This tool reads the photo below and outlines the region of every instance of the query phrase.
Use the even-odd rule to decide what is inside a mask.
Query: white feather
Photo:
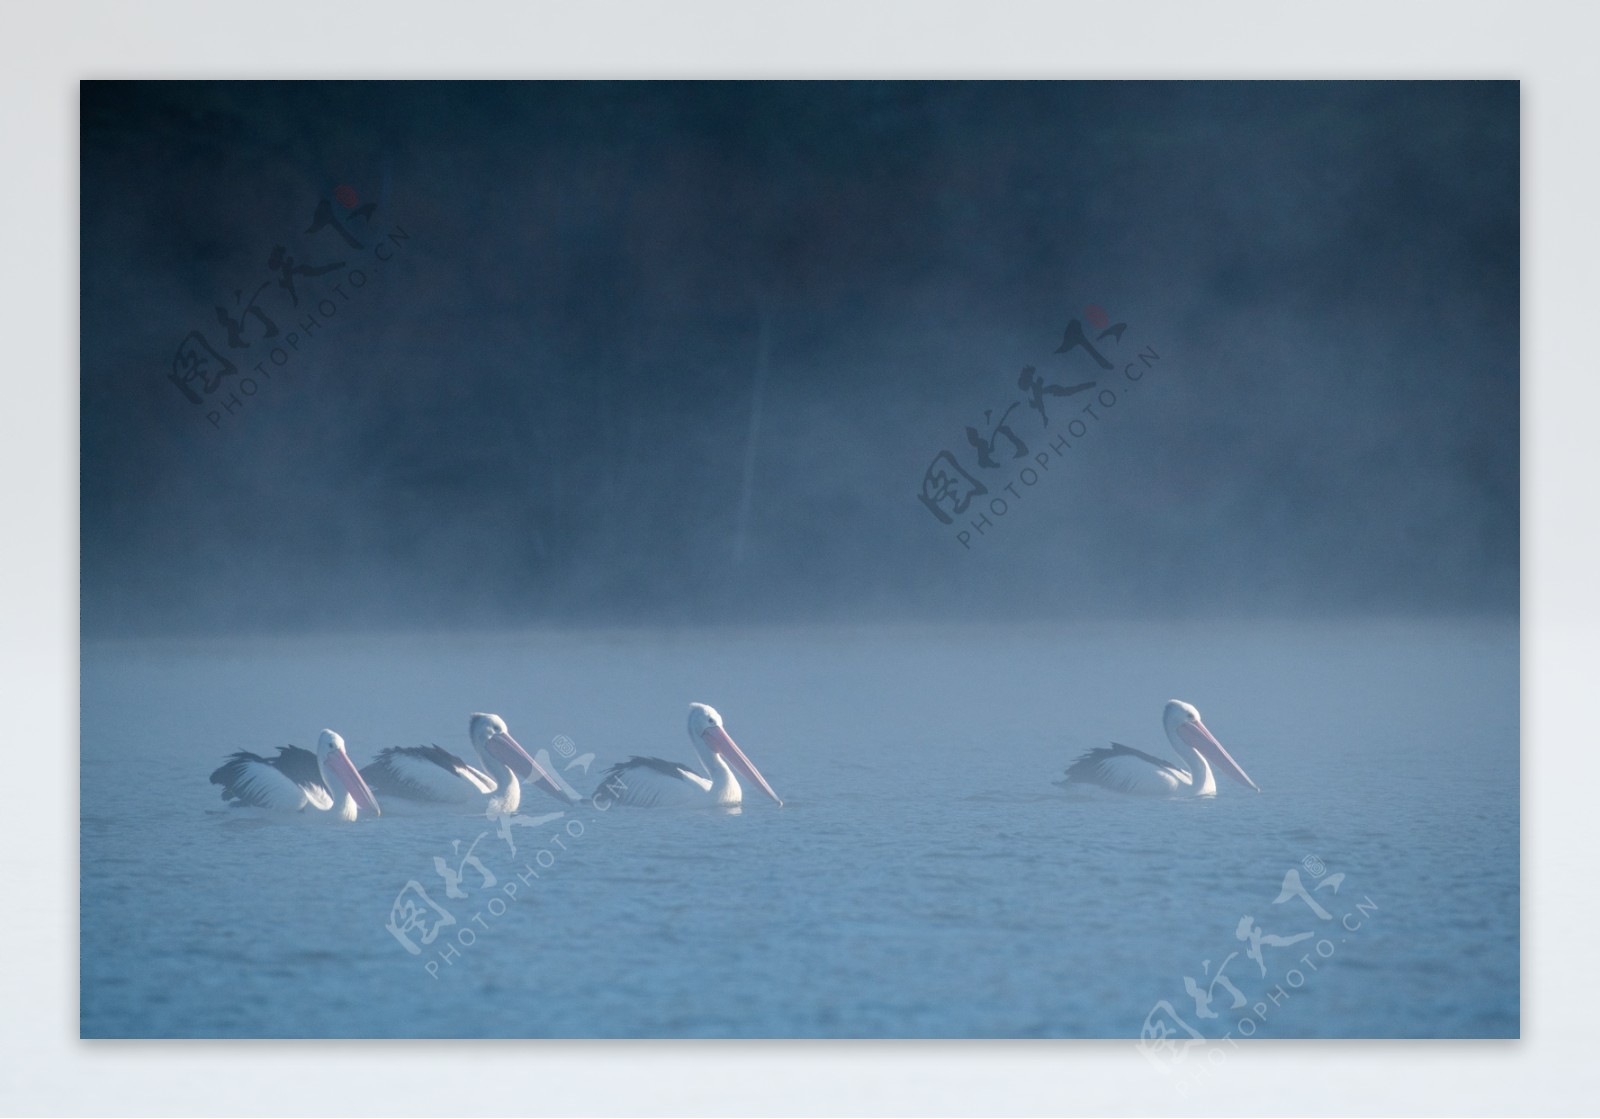
[[[242,763],[235,785],[242,803],[277,811],[297,811],[309,805],[317,810],[326,811],[332,807],[333,801],[327,789],[319,785],[299,785],[273,766],[257,759]]]
[[[1076,785],[1094,785],[1128,794],[1164,796],[1188,789],[1192,782],[1190,774],[1152,756],[1115,743],[1110,749],[1100,748],[1086,753],[1069,767],[1064,779],[1055,783],[1064,787]]]
[[[595,796],[613,798],[613,803],[638,807],[650,807],[680,805],[703,805],[712,788],[711,780],[680,765],[656,759],[633,758],[614,766],[605,774]]]

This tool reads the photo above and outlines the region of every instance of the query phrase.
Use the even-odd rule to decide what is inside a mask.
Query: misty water
[[[1200,622],[1080,625],[626,629],[237,639],[86,640],[82,651],[81,1026],[84,1036],[1134,1037],[1163,1000],[1203,1037],[1515,1036],[1519,1030],[1518,635],[1507,621]],[[516,857],[482,814],[395,811],[352,825],[228,809],[206,777],[230,750],[312,744],[323,725],[342,732],[358,765],[385,746],[433,742],[465,754],[468,712],[497,711],[530,752],[544,747],[586,793],[606,764],[635,752],[690,760],[685,707],[694,699],[718,706],[732,735],[787,802],[749,796],[742,811],[609,809],[585,802],[559,819],[511,830]],[[1161,703],[1187,699],[1263,792],[1221,778],[1214,800],[1182,801],[1067,794],[1051,784],[1072,757],[1114,739],[1166,757]],[[456,919],[413,956],[387,926],[410,881]],[[433,859],[454,868],[472,842],[493,883],[467,864],[454,900]],[[1212,991],[1215,1020],[1199,1017],[1184,978]],[[1237,934],[1245,917],[1264,935],[1259,966]],[[1327,920],[1297,896],[1276,904],[1291,869]],[[560,810],[531,792],[525,816]],[[1218,968],[1246,1001],[1236,1010]]]

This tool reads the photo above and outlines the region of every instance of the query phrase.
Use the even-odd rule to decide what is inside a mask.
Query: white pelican
[[[634,756],[611,767],[602,778],[596,794],[605,793],[615,797],[614,803],[636,806],[685,805],[740,806],[743,791],[732,769],[737,769],[753,781],[781,807],[783,803],[771,786],[724,730],[721,715],[707,704],[691,703],[687,729],[702,772],[659,758]]]
[[[211,783],[222,786],[222,798],[238,806],[250,806],[295,813],[309,807],[347,821],[355,821],[361,809],[381,816],[377,799],[347,755],[342,737],[328,728],[320,733],[317,754],[294,746],[279,747],[278,757],[267,759],[246,751],[237,751],[209,777]],[[337,804],[333,790],[338,792]]]
[[[1097,748],[1086,753],[1069,766],[1063,779],[1054,783],[1061,786],[1094,785],[1120,792],[1150,795],[1215,796],[1213,766],[1257,792],[1261,791],[1205,726],[1195,706],[1172,699],[1164,707],[1164,726],[1171,746],[1183,763],[1183,768],[1133,748],[1115,743],[1109,748]]]
[[[576,799],[576,793],[563,786],[510,735],[504,721],[497,715],[476,712],[469,717],[469,736],[482,764],[481,770],[439,746],[387,748],[361,772],[373,789],[398,800],[440,804],[473,804],[496,792],[500,813],[516,813],[520,804],[521,780],[536,779],[538,784],[567,804]]]

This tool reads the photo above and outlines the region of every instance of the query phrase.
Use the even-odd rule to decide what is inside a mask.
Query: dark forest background
[[[1515,611],[1518,602],[1519,94],[1516,83],[90,83],[81,85],[82,618],[86,634],[513,625],[540,621],[677,623]],[[975,470],[963,430],[1015,400],[1022,366],[1058,372],[1063,328],[1093,303],[1162,355],[1159,367],[968,549],[916,499],[926,468],[942,448]],[[260,317],[240,316],[246,348],[230,349],[216,313],[257,302],[284,333],[349,270],[297,277],[295,309],[268,262],[279,246],[304,268],[342,260],[368,275],[268,381],[215,427],[204,418],[268,351]],[[194,406],[167,376],[190,330],[242,370]],[[396,228],[406,234],[380,266],[371,253]],[[361,249],[315,220],[321,202]],[[1025,408],[1012,416],[1030,443],[1038,422]]]

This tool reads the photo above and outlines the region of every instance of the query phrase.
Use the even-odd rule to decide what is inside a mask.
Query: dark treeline
[[[86,633],[517,624],[536,620],[680,622],[1515,610],[1518,572],[1518,91],[1514,83],[506,83],[93,83],[82,86],[82,597]],[[1019,370],[1101,377],[1083,355],[1055,355],[1066,325],[1095,303],[1162,357],[1147,377],[966,547],[916,499],[925,471],[941,449],[983,478],[964,431],[1020,400]],[[191,330],[238,368],[194,405],[168,375]],[[1051,429],[1025,403],[1009,415],[1030,459],[1062,435],[1084,398],[1051,398]]]

